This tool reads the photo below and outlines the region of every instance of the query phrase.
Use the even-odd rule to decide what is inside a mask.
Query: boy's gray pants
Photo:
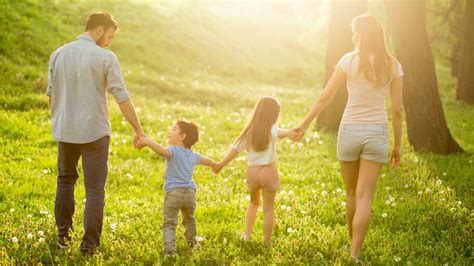
[[[194,213],[196,206],[196,189],[192,188],[174,188],[173,190],[165,193],[164,208],[164,220],[163,227],[164,249],[165,253],[172,252],[176,252],[176,228],[178,221],[178,213],[181,209],[182,217],[182,223],[185,229],[184,235],[188,245],[193,246],[196,242],[195,238],[197,234],[196,223]]]

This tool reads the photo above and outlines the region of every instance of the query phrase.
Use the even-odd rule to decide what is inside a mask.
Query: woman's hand
[[[390,157],[391,168],[395,168],[399,166],[401,160],[402,154],[402,152],[401,147],[394,147],[391,152]]]

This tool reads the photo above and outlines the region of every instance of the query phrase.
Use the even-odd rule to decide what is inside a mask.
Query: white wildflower
[[[28,239],[32,239],[33,238],[33,234],[29,233],[28,232],[27,237]]]
[[[15,237],[13,237],[12,240],[13,243],[18,243],[18,239]]]
[[[110,226],[111,229],[114,230],[116,229],[117,225],[117,223],[112,223]]]
[[[293,231],[293,230],[290,226],[287,230],[288,233],[292,233]]]
[[[387,213],[383,213],[382,216],[384,218],[386,218],[388,216]]]

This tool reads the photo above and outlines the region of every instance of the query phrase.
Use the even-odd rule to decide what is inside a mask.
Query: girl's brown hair
[[[395,59],[390,53],[388,49],[383,25],[376,17],[365,14],[354,18],[352,23],[353,31],[359,35],[355,45],[359,55],[360,61],[357,73],[356,75],[363,73],[366,79],[377,85],[381,85],[386,84],[391,81],[393,73],[393,67]]]
[[[272,126],[276,123],[279,115],[280,109],[280,105],[278,101],[274,97],[267,96],[260,98],[255,107],[254,111],[250,120],[235,142],[238,143],[244,139],[248,140],[246,146],[247,150],[251,149],[258,152],[263,151],[268,147],[270,140],[271,134],[271,130]]]

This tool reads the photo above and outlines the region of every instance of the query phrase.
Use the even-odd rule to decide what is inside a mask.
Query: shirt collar
[[[96,44],[96,41],[91,37],[87,35],[83,34],[81,35],[76,39],[78,40],[80,39],[89,41],[95,44]]]

